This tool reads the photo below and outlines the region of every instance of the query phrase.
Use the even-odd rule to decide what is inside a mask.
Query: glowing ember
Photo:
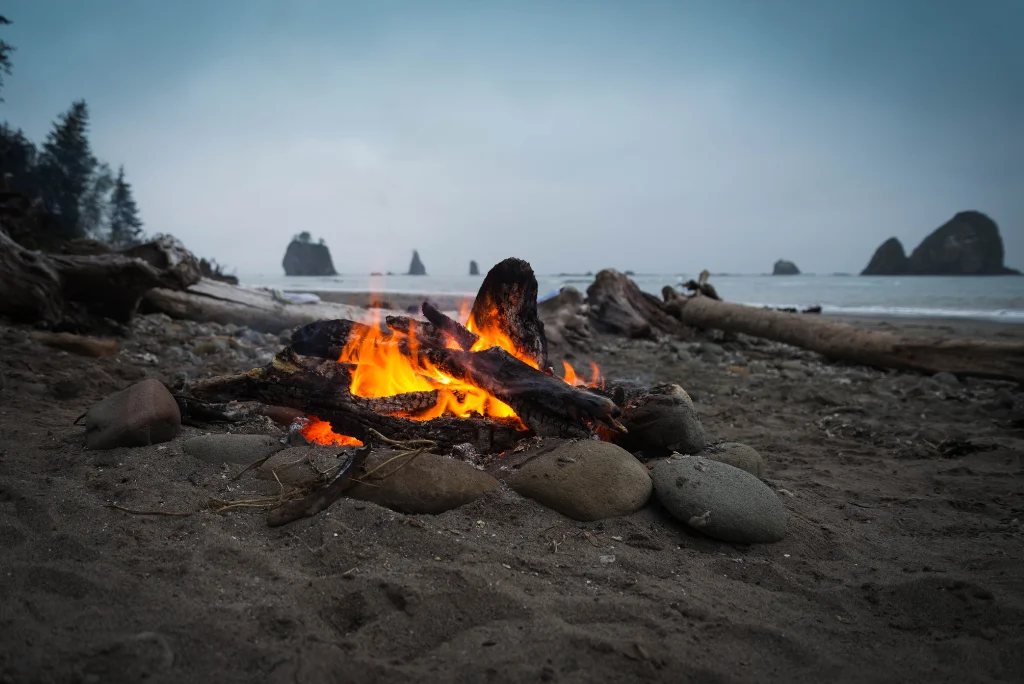
[[[350,389],[354,395],[369,398],[387,397],[405,393],[438,390],[438,401],[433,407],[415,415],[400,414],[415,420],[427,420],[445,415],[468,417],[474,414],[498,418],[517,418],[513,409],[485,391],[448,375],[416,353],[417,343],[414,334],[410,334],[409,355],[402,354],[387,332],[380,330],[379,319],[374,321],[370,333],[350,340],[340,354],[339,362],[354,365]],[[465,327],[479,336],[479,340],[470,351],[482,351],[494,347],[499,347],[537,370],[538,364],[515,347],[512,339],[496,326],[482,328],[476,324],[464,305],[459,319],[466,320]],[[575,386],[585,385],[593,387],[603,384],[597,366],[592,364],[592,377],[590,381],[579,380],[569,364],[565,364],[566,370],[564,381]],[[454,341],[449,341],[449,348],[458,348]]]
[[[308,441],[322,445],[333,446],[364,446],[361,441],[353,437],[338,434],[334,432],[330,423],[311,416],[305,419],[305,424],[301,429],[301,433]]]

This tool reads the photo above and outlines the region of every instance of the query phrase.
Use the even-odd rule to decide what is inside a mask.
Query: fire
[[[334,432],[330,423],[319,419],[313,416],[309,416],[304,420],[305,424],[300,430],[302,435],[311,442],[323,445],[332,446],[355,446],[360,447],[364,444],[359,440],[353,437],[338,434]]]
[[[591,373],[591,378],[587,380],[578,376],[573,368],[567,361],[563,360],[564,375],[563,379],[569,384],[576,386],[584,386],[594,388],[600,387],[602,390],[604,387],[604,381],[600,374],[598,366],[593,362],[590,363]]]
[[[404,416],[418,420],[427,420],[445,415],[468,417],[474,414],[498,418],[517,418],[513,409],[485,391],[448,375],[415,353],[417,342],[414,334],[410,335],[409,344],[411,353],[407,355],[401,353],[392,337],[381,329],[378,318],[371,327],[371,333],[350,340],[340,354],[339,361],[354,366],[350,389],[354,395],[369,398],[387,397],[405,393],[438,390],[438,401],[433,407],[415,415]],[[479,336],[479,340],[470,351],[481,351],[498,346],[535,369],[539,364],[518,349],[508,335],[495,325],[479,326],[468,312],[468,303],[463,303],[459,318],[466,321],[465,327]],[[601,381],[597,366],[591,363],[592,377],[589,382],[578,379],[570,365],[566,364],[565,382],[574,385],[598,386]],[[449,347],[456,347],[455,342],[450,342]]]

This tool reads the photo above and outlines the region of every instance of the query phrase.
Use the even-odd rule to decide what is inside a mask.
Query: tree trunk
[[[1024,382],[1024,343],[961,339],[928,339],[903,337],[888,332],[867,330],[817,317],[750,307],[711,299],[705,296],[683,297],[674,295],[666,305],[685,325],[751,335],[789,344],[816,352],[834,360],[876,367],[919,371],[931,374],[944,371],[958,375]]]

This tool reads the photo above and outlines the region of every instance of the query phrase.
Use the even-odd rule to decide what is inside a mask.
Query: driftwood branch
[[[447,335],[464,351],[470,351],[479,340],[479,336],[466,328],[457,321],[449,317],[428,302],[423,302],[422,311],[425,318],[436,328]]]

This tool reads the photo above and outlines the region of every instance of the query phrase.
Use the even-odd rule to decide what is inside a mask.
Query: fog
[[[431,274],[464,274],[471,258],[485,267],[507,256],[525,257],[541,273],[594,270],[607,266],[650,272],[767,272],[778,257],[794,260],[804,272],[858,272],[882,240],[897,235],[909,250],[955,212],[973,208],[987,213],[1001,226],[1009,266],[1024,266],[1024,4],[1013,1],[898,3],[852,0],[846,3],[781,2],[667,3],[560,3],[557,12],[537,3],[430,3],[228,2],[160,7],[155,2],[13,2],[5,37],[18,48],[4,94],[4,117],[39,141],[72,99],[83,96],[91,105],[93,146],[98,157],[127,169],[148,232],[172,232],[196,252],[247,272],[278,272],[290,236],[304,230],[327,240],[339,272],[402,271],[417,248]]]

